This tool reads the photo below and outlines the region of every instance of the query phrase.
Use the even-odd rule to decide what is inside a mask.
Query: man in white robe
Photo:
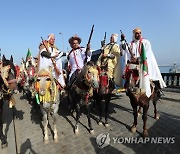
[[[62,69],[62,63],[61,58],[62,56],[66,56],[66,53],[64,53],[58,50],[56,46],[54,45],[55,43],[55,35],[53,34],[49,34],[48,37],[48,41],[46,45],[47,49],[45,48],[43,48],[40,52],[40,57],[39,70],[43,68],[48,69],[52,69],[52,73],[54,78],[58,81],[62,88],[66,87],[65,82]],[[54,61],[57,68],[55,68],[53,63],[51,59],[53,59],[53,61]],[[48,49],[48,51],[46,50]],[[60,72],[57,72],[58,71]]]
[[[124,56],[125,64],[127,64],[127,60],[131,60],[136,58],[140,58],[141,54],[140,56],[141,50],[140,52],[141,46],[139,45],[143,44],[145,49],[147,60],[148,72],[148,76],[145,78],[148,78],[154,82],[158,88],[162,88],[166,87],[166,84],[164,82],[162,77],[158,66],[154,55],[152,50],[150,41],[146,39],[142,38],[141,31],[141,29],[139,28],[135,28],[133,31],[133,39],[131,43],[127,45],[125,41],[122,41],[122,46],[125,45],[123,48],[124,51],[123,56]],[[128,45],[131,50],[133,55],[130,54],[128,50]],[[146,95],[147,93],[147,88],[146,90]],[[147,95],[150,96],[150,93]],[[124,36],[123,36],[124,38],[126,37]]]

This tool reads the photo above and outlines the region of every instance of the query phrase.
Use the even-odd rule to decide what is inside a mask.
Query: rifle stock
[[[54,67],[55,71],[59,77],[60,73],[61,74],[59,69],[57,67],[55,62],[53,58],[50,58]],[[42,42],[42,43],[44,46],[46,50],[46,51],[50,53],[50,52],[44,42],[44,40],[41,36]]]

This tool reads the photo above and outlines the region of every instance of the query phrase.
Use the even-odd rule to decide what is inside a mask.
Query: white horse
[[[54,130],[54,142],[58,142],[58,137],[56,125],[57,111],[58,113],[59,105],[60,101],[59,92],[54,79],[51,72],[45,69],[43,69],[39,71],[37,75],[37,79],[35,82],[35,88],[37,93],[36,96],[38,103],[39,101],[41,111],[43,115],[44,136],[44,142],[47,143],[49,142],[48,134],[48,130],[47,125],[48,127],[48,121],[49,115],[51,115],[53,119]]]

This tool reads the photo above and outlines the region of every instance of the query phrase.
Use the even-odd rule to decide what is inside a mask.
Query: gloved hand
[[[108,54],[108,58],[113,59],[116,57],[112,54]]]
[[[105,46],[105,40],[104,40],[102,41],[101,42],[101,47]]]
[[[122,32],[121,37],[121,41],[124,41],[125,40],[125,36]]]

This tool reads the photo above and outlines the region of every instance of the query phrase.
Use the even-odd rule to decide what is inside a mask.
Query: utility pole
[[[61,32],[58,33],[61,35],[62,35],[62,47],[63,49],[62,49],[64,53],[64,43],[63,33]]]

